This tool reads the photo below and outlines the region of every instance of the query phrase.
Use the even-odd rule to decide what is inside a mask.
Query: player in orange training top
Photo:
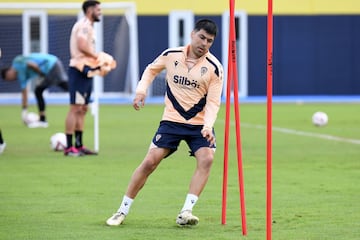
[[[85,64],[88,62],[95,62],[98,58],[98,54],[95,50],[95,39],[94,22],[100,21],[101,11],[100,2],[92,0],[83,2],[82,8],[85,15],[82,19],[78,20],[73,27],[70,38],[70,54],[71,52],[70,66],[68,71],[69,81],[70,106],[65,123],[65,131],[67,139],[67,147],[64,151],[64,156],[96,155],[97,153],[84,147],[82,139],[83,135],[85,116],[87,112],[93,83],[93,77],[88,77],[88,72],[94,70]],[[75,135],[75,146],[73,146],[73,135]]]
[[[214,157],[215,147],[215,136],[213,127],[220,107],[223,82],[223,67],[216,57],[209,52],[217,33],[217,25],[212,21],[205,18],[196,22],[194,29],[191,33],[191,43],[186,46],[168,49],[155,59],[145,70],[138,84],[132,106],[137,110],[144,106],[147,89],[155,78],[162,70],[166,69],[166,84],[165,109],[158,129],[153,138],[148,151],[143,161],[134,172],[131,178],[127,189],[119,208],[115,214],[106,221],[107,225],[114,226],[120,225],[128,214],[133,200],[144,185],[148,177],[156,168],[161,161],[176,151],[181,140],[185,140],[190,149],[190,155],[195,157],[197,161],[196,169],[192,177],[184,205],[176,219],[177,225],[196,225],[199,221],[198,217],[192,215],[192,210],[207,182]]]

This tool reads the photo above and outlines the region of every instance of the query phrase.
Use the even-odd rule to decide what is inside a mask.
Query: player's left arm
[[[43,76],[45,75],[41,70],[39,66],[39,65],[34,62],[30,61],[29,61],[26,63],[28,68],[29,68],[38,74],[38,75]]]
[[[213,134],[213,127],[217,117],[218,112],[220,108],[221,100],[222,85],[220,86],[221,81],[217,81],[217,83],[211,84],[209,88],[209,91],[207,97],[207,102],[205,106],[204,124],[203,128],[201,132],[203,136],[207,139],[210,144],[214,144],[215,142],[215,137]]]
[[[205,106],[204,125],[202,131],[201,131],[203,135],[210,143],[214,143],[215,142],[215,138],[213,135],[213,128],[215,121],[216,121],[218,112],[220,108],[221,103],[221,99],[223,84],[223,71],[221,66],[219,66],[219,71],[218,75],[214,74],[211,79],[210,82],[208,89],[207,97],[207,101]]]
[[[217,76],[217,74],[213,74],[208,87],[207,98],[206,104],[205,107],[204,124],[204,128],[212,129],[217,117],[217,114],[220,108],[221,103],[221,99],[223,84],[223,71],[221,66],[219,64],[219,71]]]

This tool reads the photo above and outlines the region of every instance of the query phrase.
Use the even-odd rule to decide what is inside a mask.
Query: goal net
[[[81,3],[0,3],[0,29],[2,37],[0,39],[0,47],[2,51],[2,56],[0,60],[1,67],[9,66],[12,60],[16,55],[37,52],[51,53],[59,57],[66,67],[68,65],[70,57],[69,44],[69,39],[72,26],[82,14]],[[97,33],[96,40],[96,45],[97,51],[104,51],[112,55],[117,62],[117,68],[111,72],[103,79],[95,79],[94,84],[94,89],[98,97],[108,98],[106,97],[118,98],[129,97],[134,93],[139,76],[138,69],[138,48],[136,7],[134,3],[130,2],[115,2],[111,3],[101,3],[102,13],[102,19],[94,25]],[[7,97],[10,101],[12,96],[18,99],[19,87],[17,83],[12,83],[0,81],[0,98]],[[47,99],[59,99],[61,104],[63,95],[67,104],[69,97],[54,87],[48,90],[47,95]]]

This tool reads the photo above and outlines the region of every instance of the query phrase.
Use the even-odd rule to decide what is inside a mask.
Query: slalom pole
[[[238,92],[238,76],[236,60],[237,60],[236,47],[235,21],[234,11],[235,5],[235,0],[230,0],[230,34],[231,50],[232,58],[231,56],[232,64],[232,72],[234,87],[233,91],[234,93],[235,120],[236,134],[237,157],[238,167],[238,180],[240,196],[241,217],[242,223],[242,229],[243,235],[247,235],[246,220],[245,202],[244,185],[243,169],[242,156],[241,142],[240,127],[239,99]]]
[[[273,7],[272,0],[268,0],[268,5],[267,28],[267,192],[266,196],[267,201],[266,206],[267,207],[266,214],[266,234],[267,240],[272,240],[272,92],[273,70]]]
[[[231,76],[232,70],[231,52],[230,41],[230,33],[229,35],[228,57],[228,66],[226,92],[226,103],[225,124],[224,145],[224,153],[223,174],[222,199],[222,218],[221,222],[223,225],[226,224],[226,216],[227,196],[228,173],[228,159],[229,139],[230,117],[231,88],[232,82],[232,74]]]
[[[93,82],[94,89],[93,92],[93,101],[91,104],[91,112],[94,118],[94,151],[99,152],[99,93],[100,91],[99,86],[99,82],[103,80],[101,77],[97,76],[95,76]]]

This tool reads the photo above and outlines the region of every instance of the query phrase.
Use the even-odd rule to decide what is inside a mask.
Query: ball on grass
[[[26,113],[26,114],[23,120],[26,125],[28,125],[35,122],[39,121],[40,118],[38,114],[33,112],[30,112]]]
[[[55,133],[55,134],[51,136],[50,141],[50,146],[52,150],[57,151],[63,151],[67,146],[66,135],[63,133]]]
[[[317,111],[319,112],[315,112],[312,117],[312,122],[315,126],[320,127],[324,126],[328,124],[328,115],[324,112]]]

